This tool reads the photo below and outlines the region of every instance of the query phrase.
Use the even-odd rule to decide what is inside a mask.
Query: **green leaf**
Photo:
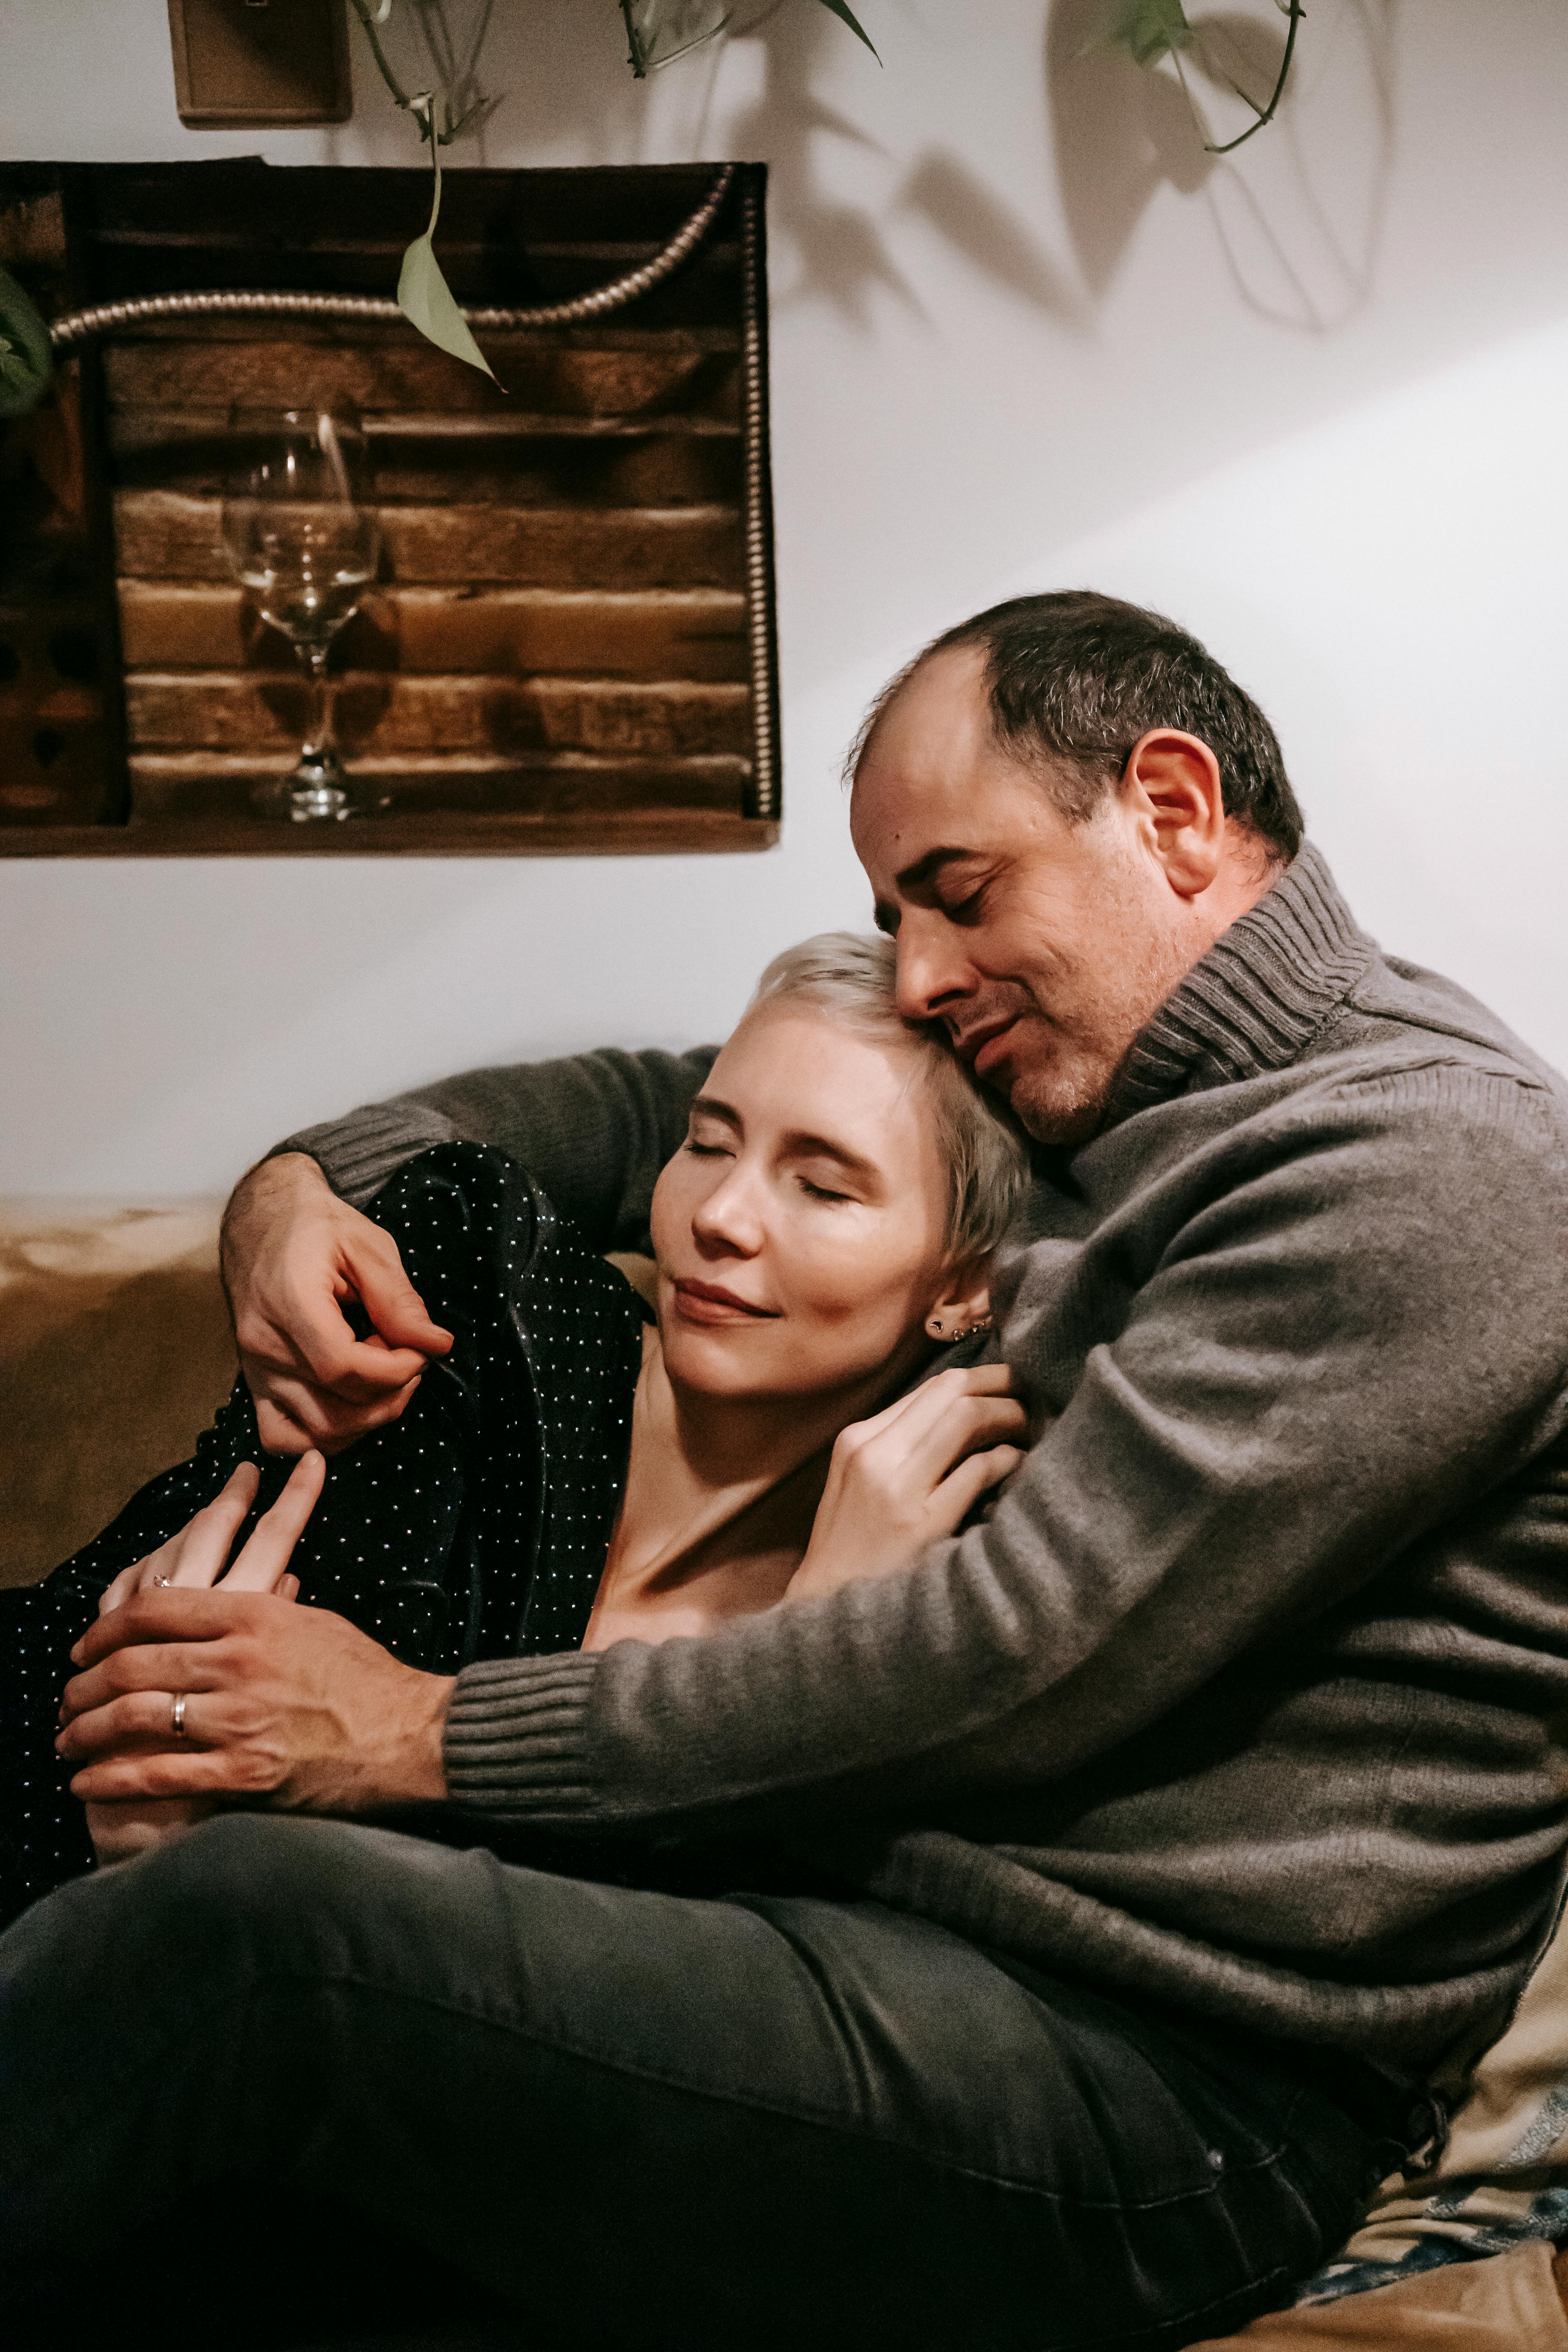
[[[619,0],[628,38],[628,61],[637,79],[714,39],[731,21],[725,0]],[[875,57],[878,53],[846,0],[822,0],[825,5],[858,37]]]
[[[851,30],[880,62],[879,57],[868,37],[856,16],[844,0],[821,0],[823,4]]]
[[[724,0],[622,0],[622,12],[628,37],[630,65],[638,79],[716,38],[731,20]]]
[[[1111,44],[1126,46],[1140,66],[1152,66],[1166,55],[1187,48],[1194,37],[1180,0],[1121,0],[1108,37]]]
[[[27,294],[11,275],[0,267],[0,419],[21,415],[37,405],[47,391],[53,373],[52,350],[47,327]]]
[[[432,241],[441,203],[441,174],[438,148],[432,136],[431,148],[435,176],[433,206],[427,231],[410,245],[404,255],[397,291],[397,304],[415,327],[437,347],[498,381],[479,347],[447,285],[436,257]],[[426,131],[429,132],[432,101],[427,96],[412,102]]]

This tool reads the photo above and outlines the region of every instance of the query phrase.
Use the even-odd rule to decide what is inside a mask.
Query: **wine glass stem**
[[[302,755],[323,752],[331,750],[331,698],[327,670],[329,646],[326,643],[302,644],[296,646],[311,686],[311,702],[307,740],[302,747]]]

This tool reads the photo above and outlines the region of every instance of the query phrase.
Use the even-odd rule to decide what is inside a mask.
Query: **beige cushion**
[[[26,1583],[44,1574],[106,1524],[147,1478],[185,1458],[232,1385],[237,1361],[216,1258],[219,1202],[203,1200],[149,1209],[111,1202],[12,1202],[0,1203],[0,1584]]]

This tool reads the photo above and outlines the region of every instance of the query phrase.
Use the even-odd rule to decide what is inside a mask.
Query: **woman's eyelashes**
[[[797,1173],[797,1181],[805,1192],[814,1199],[829,1202],[847,1203],[854,1202],[856,1195],[818,1183],[803,1173]]]
[[[795,1180],[804,1192],[814,1200],[836,1203],[853,1203],[859,1196],[837,1187],[816,1181],[801,1171],[795,1171]],[[735,1157],[735,1148],[732,1143],[710,1141],[689,1135],[682,1148],[689,1155],[699,1157]]]

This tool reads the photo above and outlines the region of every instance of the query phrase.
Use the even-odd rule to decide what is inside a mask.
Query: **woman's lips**
[[[692,1280],[678,1280],[674,1285],[676,1305],[684,1320],[707,1326],[773,1319],[777,1311],[753,1306],[721,1286]]]

